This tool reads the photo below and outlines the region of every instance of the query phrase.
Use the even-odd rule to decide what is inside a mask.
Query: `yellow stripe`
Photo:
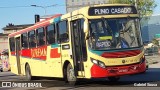
[[[112,40],[112,36],[102,36],[104,37],[99,37],[99,40],[105,40],[109,39]]]

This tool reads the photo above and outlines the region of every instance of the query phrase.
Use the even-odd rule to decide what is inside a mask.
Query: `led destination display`
[[[123,14],[137,14],[136,8],[133,6],[104,6],[100,7],[93,7],[89,8],[89,10],[88,15],[92,16],[101,15],[108,15]]]

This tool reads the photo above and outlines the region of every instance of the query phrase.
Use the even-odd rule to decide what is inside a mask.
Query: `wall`
[[[109,0],[66,0],[66,11],[69,12],[76,10],[85,6],[87,6],[97,4],[101,4],[108,3]]]
[[[155,34],[160,34],[160,15],[154,15],[153,17],[152,15],[148,21],[145,21],[145,24],[144,22],[141,29],[143,42],[148,41],[152,41],[152,40],[155,36]]]
[[[6,49],[8,49],[8,37],[4,36],[6,37],[2,36],[4,37],[0,36],[0,51]]]

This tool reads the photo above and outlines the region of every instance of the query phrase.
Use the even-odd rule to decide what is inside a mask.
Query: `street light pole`
[[[45,10],[49,7],[52,7],[57,5],[58,4],[53,4],[55,5],[45,6],[33,5],[30,6],[36,7],[40,7],[44,9],[44,12],[46,16],[47,10]]]

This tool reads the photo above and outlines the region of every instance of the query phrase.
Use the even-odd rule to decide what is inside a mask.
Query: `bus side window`
[[[21,38],[22,37],[21,39],[22,43],[22,49],[28,48],[28,37],[27,33],[23,33],[25,34],[22,34]]]
[[[36,47],[36,42],[37,44],[35,31],[34,29],[33,31],[31,31],[28,33],[29,37],[29,46],[30,48],[35,47]]]
[[[45,40],[46,42],[45,37],[45,35],[44,28],[41,28],[37,29],[37,46],[40,46],[45,45]]]
[[[9,39],[10,49],[10,51],[15,51],[15,41],[14,37],[13,37]]]
[[[68,28],[68,23],[65,19],[65,21],[63,21],[59,23],[58,23],[57,27],[58,26],[59,35],[58,36],[58,42],[64,43],[69,41]]]
[[[47,26],[47,40],[48,44],[56,43],[55,42],[55,28],[54,24],[50,24],[52,25]]]

